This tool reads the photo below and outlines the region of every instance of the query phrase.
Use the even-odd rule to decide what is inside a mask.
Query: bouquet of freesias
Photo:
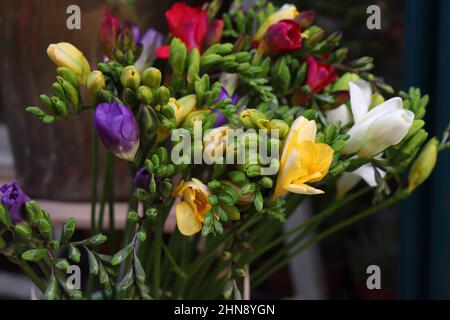
[[[68,219],[59,237],[54,236],[51,215],[26,195],[15,182],[0,187],[0,253],[21,267],[48,299],[102,298],[107,299],[200,299],[222,298],[249,299],[251,287],[259,284],[314,243],[408,196],[431,174],[439,152],[449,148],[448,131],[442,139],[430,137],[423,127],[428,97],[415,88],[397,94],[383,79],[371,73],[373,62],[370,56],[348,61],[346,48],[340,46],[341,32],[327,34],[314,22],[316,13],[287,4],[278,8],[268,1],[235,1],[221,17],[221,1],[214,1],[201,7],[191,7],[179,1],[164,13],[171,33],[165,37],[153,29],[143,32],[129,22],[123,21],[106,9],[101,24],[100,39],[106,58],[91,71],[92,66],[72,43],[49,44],[47,54],[57,66],[52,96],[40,95],[41,106],[31,106],[25,109],[47,125],[87,112],[92,115],[95,129],[92,157],[92,199],[91,236],[84,240],[72,240],[77,221]],[[116,160],[128,162],[132,184],[126,226],[120,241],[114,223],[114,164]],[[310,197],[322,197],[320,210],[288,232],[282,232],[282,225],[300,203]],[[373,203],[361,212],[342,219],[319,233],[313,233],[321,223],[339,209],[367,195],[372,195]],[[68,268],[82,259],[89,262],[89,276],[81,288],[68,281]],[[99,164],[99,148],[105,148],[104,164]],[[105,214],[109,214],[110,230],[103,230]],[[175,229],[165,222],[176,219]],[[266,258],[254,264],[264,254]]]

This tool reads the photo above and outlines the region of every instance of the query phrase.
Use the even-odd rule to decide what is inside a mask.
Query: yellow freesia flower
[[[186,236],[190,236],[198,232],[202,229],[205,214],[212,208],[208,200],[209,192],[208,187],[196,178],[192,178],[192,180],[187,182],[181,181],[178,185],[173,193],[174,197],[181,197],[182,201],[176,205],[176,220],[179,231]]]
[[[57,66],[62,67],[66,67],[72,70],[76,74],[80,84],[84,85],[86,83],[86,79],[90,72],[90,67],[88,62],[85,57],[81,51],[71,44],[66,42],[61,42],[56,44],[50,44],[47,50],[47,53],[50,58]]]
[[[324,193],[323,191],[312,187],[306,184],[320,181],[327,175],[333,156],[333,149],[327,144],[315,142],[317,128],[316,123],[303,117],[298,117],[292,124],[283,149],[280,165],[279,172],[273,197],[273,201],[288,192],[312,195]]]
[[[181,99],[170,98],[168,103],[172,108],[175,114],[176,118],[176,126],[178,127],[186,117],[187,115],[193,111],[196,106],[196,96],[193,94],[182,97]]]
[[[258,29],[253,39],[255,41],[261,40],[270,27],[275,24],[282,20],[293,20],[299,13],[295,5],[289,4],[285,4],[277,11],[268,17],[266,19],[261,25]]]

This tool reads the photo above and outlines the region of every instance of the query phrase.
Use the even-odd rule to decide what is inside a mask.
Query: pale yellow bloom
[[[181,202],[176,205],[176,219],[178,228],[181,233],[186,236],[190,236],[198,232],[202,229],[205,214],[212,208],[208,201],[208,197],[210,193],[207,186],[197,179],[192,177],[192,180],[187,182],[181,181],[178,185],[173,193],[174,197],[181,197]]]
[[[425,181],[431,174],[436,164],[437,157],[439,144],[438,140],[436,138],[432,138],[423,148],[421,152],[418,157],[412,165],[410,171],[408,178],[408,191],[411,192]]]
[[[333,149],[327,144],[315,142],[317,128],[316,123],[303,117],[298,117],[292,124],[284,146],[281,158],[279,172],[273,198],[274,200],[288,192],[311,195],[324,193],[323,191],[312,187],[307,184],[320,181],[327,175],[333,156]]]
[[[295,5],[289,4],[284,4],[279,10],[268,17],[266,19],[260,26],[257,31],[253,39],[257,41],[261,40],[270,27],[275,24],[282,20],[293,20],[299,13]]]
[[[232,129],[227,127],[223,126],[219,127],[209,130],[204,136],[204,148],[203,157],[206,164],[213,164],[217,158],[221,157],[225,157],[225,152],[228,138],[232,133]]]
[[[168,103],[172,108],[175,114],[176,118],[176,126],[178,127],[182,122],[188,114],[192,112],[196,106],[196,95],[192,94],[181,98],[180,99],[170,98]]]
[[[50,44],[47,50],[47,54],[54,63],[60,67],[66,67],[72,70],[76,74],[80,84],[85,85],[87,76],[90,72],[90,67],[88,62],[85,57],[81,51],[71,44],[66,42],[61,42],[56,44]]]

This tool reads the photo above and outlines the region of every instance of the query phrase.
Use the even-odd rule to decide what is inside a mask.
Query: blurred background
[[[176,1],[132,0],[100,1],[96,0],[0,0],[0,73],[2,77],[0,85],[0,184],[16,179],[31,197],[41,199],[57,219],[63,220],[73,214],[87,226],[89,217],[91,135],[92,131],[92,115],[84,114],[81,121],[75,118],[47,127],[23,110],[29,105],[37,104],[39,93],[49,94],[54,76],[54,68],[45,51],[50,42],[69,41],[82,50],[93,66],[103,58],[97,36],[104,5],[114,8],[122,17],[132,20],[144,30],[151,26],[162,32],[168,31],[163,13]],[[293,261],[289,266],[255,289],[254,298],[343,299],[450,299],[450,207],[448,193],[450,189],[450,157],[448,152],[441,155],[434,173],[427,183],[419,188],[407,202],[388,209],[324,241]],[[446,16],[450,11],[450,1],[404,0],[355,1],[347,0],[303,0],[297,5],[300,10],[315,10],[318,14],[318,23],[328,32],[342,30],[344,35],[342,44],[350,49],[350,57],[371,56],[375,58],[375,74],[384,76],[385,80],[399,90],[415,86],[431,96],[427,119],[428,131],[440,137],[450,118],[450,20]],[[30,283],[10,264],[0,257],[0,298],[30,298]],[[368,290],[366,286],[366,267],[373,264],[381,267],[382,290]],[[81,9],[81,30],[67,30],[66,25],[66,7],[76,3]],[[381,30],[367,30],[367,6],[377,4],[381,9]],[[116,183],[117,196],[124,199],[129,187],[125,182],[126,168],[119,168]],[[294,219],[301,219],[319,205],[312,202],[302,207]],[[336,218],[350,215],[358,210],[358,202],[336,214]],[[192,5],[201,5],[204,1],[186,1]],[[279,6],[286,1],[273,1]]]

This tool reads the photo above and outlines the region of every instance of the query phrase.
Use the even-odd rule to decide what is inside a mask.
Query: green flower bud
[[[97,70],[95,70],[90,73],[87,78],[86,82],[86,86],[88,94],[89,103],[93,104],[94,105],[97,103],[98,93],[100,90],[104,89],[106,85],[105,80],[103,73]]]
[[[32,233],[32,229],[26,224],[24,223],[20,223],[15,226],[15,232],[19,235],[24,238],[28,238],[31,237]]]
[[[186,46],[179,38],[173,38],[171,42],[170,49],[170,62],[174,71],[175,75],[180,76],[183,74],[186,62],[187,55],[187,51]]]
[[[275,119],[269,120],[271,121],[264,119],[259,119],[256,124],[259,128],[268,130],[271,132],[274,130],[278,130],[278,136],[281,140],[282,139],[287,136],[287,135],[289,131],[289,125],[285,122],[283,120]]]
[[[71,104],[74,112],[79,113],[77,112],[81,111],[81,106],[79,102],[79,95],[77,90],[70,82],[66,81],[64,81],[62,85],[65,95],[67,99]]]
[[[205,118],[210,114],[210,110],[208,109],[202,109],[204,110],[199,110],[190,112],[184,119],[181,125],[182,128],[193,128],[194,126],[194,122],[196,121],[200,121],[202,126],[203,125]]]
[[[44,218],[40,218],[37,222],[39,232],[45,240],[51,240],[53,233],[52,227],[49,222],[45,219]]]
[[[132,89],[133,90],[137,90],[140,84],[141,80],[140,74],[134,66],[128,66],[123,69],[120,79],[121,83],[123,87]]]
[[[133,210],[130,210],[128,213],[127,219],[131,222],[136,223],[138,222],[140,218],[137,212]]]
[[[259,183],[262,187],[267,189],[272,188],[273,184],[273,180],[268,177],[264,177],[259,180]]]
[[[60,242],[57,240],[52,240],[50,241],[49,242],[49,246],[51,250],[55,251],[59,249],[60,247]]]
[[[161,71],[159,69],[152,67],[145,69],[142,75],[142,84],[153,89],[154,89],[160,86],[162,77]]]
[[[430,175],[436,163],[437,156],[439,144],[438,140],[432,137],[424,147],[418,157],[412,165],[408,178],[408,191],[411,192],[426,180]]]
[[[158,213],[157,209],[153,207],[148,208],[145,212],[145,216],[150,219],[153,220],[157,217]]]
[[[141,130],[142,136],[145,140],[146,141],[151,141],[156,134],[157,134],[157,130],[158,122],[157,116],[153,108],[147,105],[141,107],[139,115],[140,128]]]
[[[52,88],[55,95],[56,96],[60,99],[64,101],[66,99],[63,87],[58,83],[56,81],[54,84],[53,82]]]
[[[369,111],[370,110],[375,107],[379,105],[385,101],[384,97],[381,94],[377,93],[373,93],[371,99],[371,103],[369,107]]]
[[[32,222],[33,223],[37,221],[39,219],[43,217],[43,213],[40,207],[37,203],[37,202],[33,200],[30,200],[26,202],[25,206],[25,210],[28,221]]]
[[[66,269],[70,266],[68,261],[64,258],[60,259],[58,259],[55,265],[58,269],[63,271],[68,270]]]
[[[57,70],[57,74],[67,81],[76,89],[80,88],[79,87],[79,82],[77,78],[77,75],[70,69],[66,67],[58,67]]]
[[[164,197],[168,197],[172,192],[173,188],[173,184],[171,180],[169,179],[165,179],[164,181],[159,184],[159,190],[160,194]]]
[[[163,86],[161,86],[157,88],[155,92],[155,98],[156,104],[163,105],[167,104],[169,102],[170,98],[170,91],[167,87]]]
[[[240,114],[240,121],[243,126],[247,129],[254,128],[254,129],[258,128],[257,124],[258,120],[265,119],[266,119],[266,116],[260,111],[256,109],[245,109],[247,110],[243,110]]]
[[[5,207],[0,202],[0,225],[2,225],[8,228],[12,225],[12,220],[10,215],[7,211]]]
[[[239,185],[242,185],[249,182],[249,181],[245,173],[239,170],[234,170],[230,172],[229,171],[228,175],[232,182],[233,182]]]
[[[137,91],[137,93],[136,93],[139,100],[143,103],[147,105],[151,105],[153,102],[153,95],[152,91],[149,87],[145,86],[140,86]]]

